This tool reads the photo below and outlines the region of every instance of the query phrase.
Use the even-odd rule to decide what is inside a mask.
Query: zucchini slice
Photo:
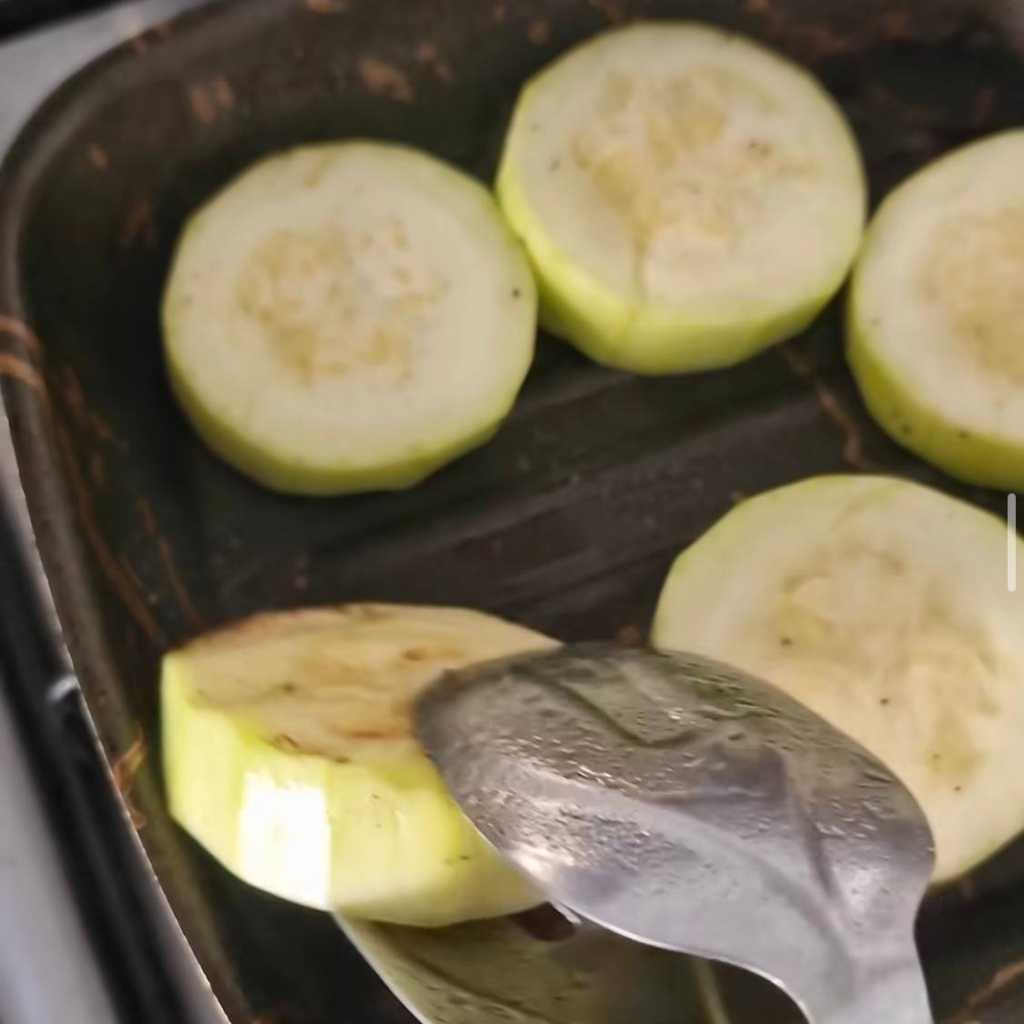
[[[872,221],[854,276],[848,311],[848,359],[871,414],[895,440],[960,480],[1010,490],[1024,489],[1024,176],[1024,129],[995,135],[957,150],[914,175],[887,198]]]
[[[1007,584],[1007,526],[996,517],[920,485],[879,476],[817,477],[743,502],[677,559],[663,588],[652,638],[659,647],[689,650],[726,660],[775,683],[872,751],[903,779],[927,814],[937,845],[936,883],[962,875],[1012,839],[1024,826],[1024,593],[1011,593]],[[1024,542],[1016,545],[1024,565]]]
[[[753,42],[698,24],[655,22],[614,30],[576,48],[535,77],[522,92],[508,134],[496,184],[506,219],[525,242],[540,282],[543,323],[601,363],[641,373],[660,374],[730,365],[803,329],[830,299],[846,276],[863,231],[866,187],[857,146],[840,110],[811,75]]]
[[[443,671],[478,661],[555,645],[542,635],[478,612],[449,608],[358,604],[260,615],[197,640],[165,656],[162,679],[163,767],[171,815],[226,867],[248,883],[307,906],[401,924],[431,926],[520,911],[543,898],[481,838],[450,797],[438,773],[412,737],[411,706],[417,694]]]
[[[491,194],[474,180],[433,158],[401,146],[363,141],[300,148],[259,162],[216,196],[190,220],[178,246],[163,304],[165,350],[173,389],[201,437],[225,460],[267,486],[284,492],[322,494],[407,487],[492,436],[512,405],[532,359],[536,326],[536,290],[523,250],[505,226]]]

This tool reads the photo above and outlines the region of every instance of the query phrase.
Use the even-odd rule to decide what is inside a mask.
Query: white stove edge
[[[43,810],[40,795],[6,699],[0,691],[0,902],[5,926],[0,934],[0,1020],[7,1024],[41,1024],[69,1020],[81,1024],[112,1024],[117,1016]],[[62,23],[0,44],[0,159],[37,105],[70,74],[112,46],[188,8],[200,5],[204,0],[142,0]],[[152,879],[152,915],[161,931],[161,943],[188,1002],[190,1024],[224,1024],[225,1020],[156,882]],[[18,533],[56,640],[60,643],[60,631],[35,544],[18,473],[8,422],[0,397],[0,497]]]

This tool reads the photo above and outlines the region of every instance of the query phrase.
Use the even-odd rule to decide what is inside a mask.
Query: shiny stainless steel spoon
[[[417,709],[417,735],[468,816],[486,837],[557,902],[599,925],[639,942],[732,963],[762,974],[787,990],[814,1024],[930,1024],[932,1018],[914,939],[914,921],[933,866],[932,838],[922,811],[901,783],[875,757],[779,690],[728,666],[696,656],[592,644],[495,662],[451,674],[424,696]]]

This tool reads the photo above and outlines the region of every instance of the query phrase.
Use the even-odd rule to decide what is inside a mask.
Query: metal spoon
[[[762,974],[789,992],[813,1024],[930,1024],[932,1019],[912,927],[933,866],[932,839],[923,813],[903,785],[870,753],[777,689],[728,666],[696,656],[592,644],[510,659],[452,673],[423,697],[417,709],[417,735],[466,813],[485,836],[561,905],[614,932],[643,943],[729,962]]]

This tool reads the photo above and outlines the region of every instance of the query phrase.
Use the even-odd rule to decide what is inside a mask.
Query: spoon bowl
[[[923,812],[901,782],[868,751],[775,687],[721,663],[693,655],[586,643],[494,662],[450,674],[422,697],[416,712],[418,738],[441,772],[457,801],[481,833],[551,897],[580,916],[637,942],[733,963],[772,979],[794,998],[813,1024],[926,1024],[932,1019],[914,940],[914,921],[933,869],[933,842]]]

